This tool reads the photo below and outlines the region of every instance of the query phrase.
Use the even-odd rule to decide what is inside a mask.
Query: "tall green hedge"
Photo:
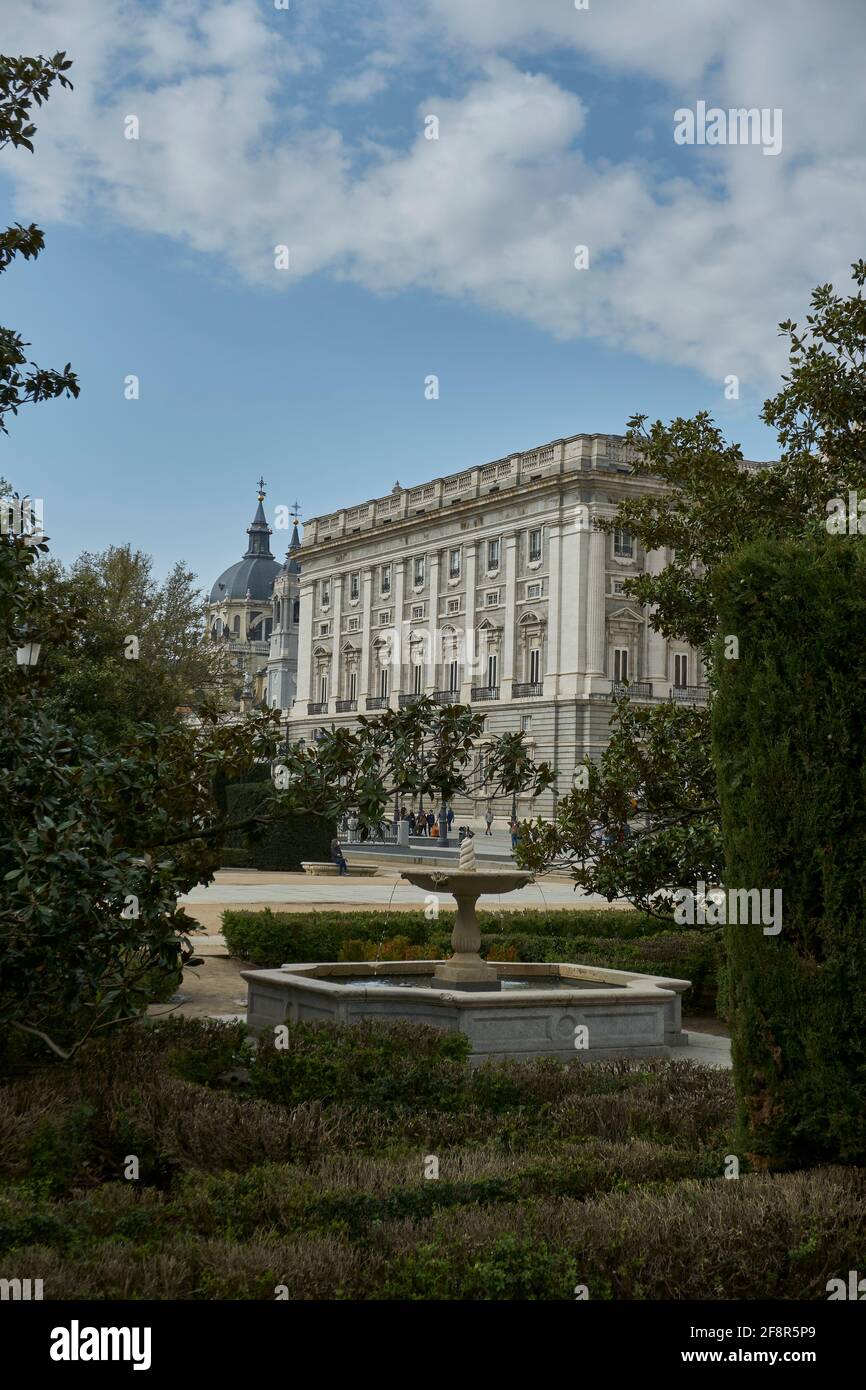
[[[782,890],[781,934],[765,935],[761,924],[726,927],[734,1065],[741,1142],[774,1165],[791,1166],[821,1161],[866,1162],[866,694],[866,544],[858,538],[817,536],[802,542],[761,542],[742,551],[714,579],[721,618],[718,658],[719,688],[713,711],[713,738],[725,842],[727,887]],[[724,658],[724,639],[732,634],[739,640],[739,659]]]
[[[327,861],[330,856],[330,843],[335,831],[332,823],[320,817],[299,815],[282,819],[266,829],[263,835],[251,835],[241,831],[227,836],[227,855],[224,863],[237,866],[240,857],[248,867],[265,870],[299,870],[303,861]],[[224,789],[228,812],[232,820],[241,819],[250,814],[269,793],[269,785],[261,779],[229,785]]]

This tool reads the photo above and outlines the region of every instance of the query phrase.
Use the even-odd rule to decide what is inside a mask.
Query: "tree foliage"
[[[707,411],[666,425],[638,414],[629,421],[627,439],[636,451],[630,472],[650,484],[646,494],[627,499],[601,528],[628,527],[646,550],[665,547],[674,554],[662,571],[625,580],[624,593],[650,609],[650,625],[664,636],[692,643],[707,661],[711,696],[715,685],[719,612],[714,580],[717,571],[743,547],[756,540],[807,538],[826,520],[830,504],[854,492],[866,503],[866,308],[866,260],[852,265],[853,292],[840,296],[829,284],[815,288],[804,327],[789,319],[778,327],[789,344],[789,367],[779,391],[764,403],[762,420],[777,431],[780,457],[770,465],[746,467],[739,444],[728,442]],[[633,714],[619,701],[613,713],[610,746],[587,790],[568,795],[550,831],[535,831],[531,862],[566,862],[577,868],[576,880],[586,891],[626,897],[652,911],[647,894],[654,887],[667,891],[675,871],[681,885],[712,881],[719,870],[720,811],[710,778],[694,775],[696,765],[711,768],[707,720],[685,706],[657,705]],[[583,862],[590,847],[587,828],[595,821],[623,832],[621,808],[636,799],[640,813],[632,835],[614,839],[613,853],[603,848],[595,862]],[[650,813],[640,789],[648,784],[660,789]],[[640,820],[651,814],[651,827]]]
[[[32,137],[37,130],[31,119],[33,105],[42,106],[55,82],[70,90],[72,85],[65,74],[72,65],[62,51],[50,58],[12,57],[0,55],[0,150],[8,146],[33,151]],[[66,395],[77,397],[80,390],[77,377],[68,363],[60,370],[41,368],[29,361],[25,349],[30,345],[16,332],[0,325],[0,432],[6,433],[5,416],[17,414],[20,406]],[[27,260],[35,259],[44,248],[44,234],[34,223],[27,226],[17,223],[0,233],[0,274],[19,256]]]
[[[115,737],[172,716],[179,707],[194,707],[209,702],[227,706],[227,694],[232,677],[225,654],[205,638],[205,605],[192,573],[179,561],[161,584],[154,579],[150,557],[126,545],[112,546],[100,554],[85,552],[66,570],[55,563],[46,567],[43,580],[59,606],[75,618],[68,636],[62,635],[45,650],[45,661],[53,676],[49,697],[54,710],[68,713],[95,732]]]

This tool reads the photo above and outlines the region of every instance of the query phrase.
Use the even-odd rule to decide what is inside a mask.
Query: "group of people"
[[[432,809],[426,812],[422,810],[416,812],[403,806],[400,815],[400,819],[408,823],[410,836],[426,836],[430,838],[437,838],[440,834],[437,814]],[[446,812],[446,819],[447,827],[450,834],[454,818],[453,809],[449,806]]]

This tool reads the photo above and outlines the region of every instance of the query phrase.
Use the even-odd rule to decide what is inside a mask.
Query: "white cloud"
[[[762,386],[782,363],[775,322],[801,309],[812,283],[846,279],[848,263],[863,253],[866,165],[860,146],[866,107],[858,66],[864,22],[855,1],[727,0],[618,1],[577,12],[563,0],[430,0],[413,8],[384,0],[361,62],[354,42],[342,60],[332,37],[336,11],[323,12],[323,29],[277,21],[251,0],[229,0],[203,7],[191,0],[164,0],[147,13],[123,0],[48,0],[37,9],[4,17],[6,51],[70,52],[76,93],[58,93],[38,116],[37,155],[7,154],[22,215],[46,219],[107,217],[137,230],[167,235],[256,282],[285,290],[288,278],[272,269],[275,243],[292,246],[294,275],[319,271],[348,276],[377,291],[420,287],[516,315],[560,337],[587,336],[663,361],[699,367],[718,381],[731,371]],[[590,159],[581,147],[595,115],[590,104],[543,72],[542,55],[552,47],[581,55],[619,77],[623,101],[635,72],[662,84],[671,110],[701,98],[717,104],[783,107],[785,146],[777,160],[745,147],[682,152],[690,178],[665,176],[647,160],[667,154],[663,126],[649,148],[643,107],[630,158]],[[383,145],[357,122],[338,128],[335,105],[364,102],[384,88],[397,45],[386,46],[389,25],[403,52],[434,59],[439,78],[417,91],[413,137]],[[130,111],[141,119],[141,141],[123,140],[122,119]],[[572,254],[577,243],[590,245],[591,270],[575,271]],[[440,140],[424,139],[424,115],[440,119]]]

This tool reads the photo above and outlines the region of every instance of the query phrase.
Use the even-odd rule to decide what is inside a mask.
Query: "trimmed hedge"
[[[303,861],[321,861],[330,859],[330,843],[336,833],[333,824],[325,818],[310,815],[286,817],[267,827],[262,834],[254,835],[238,830],[228,836],[223,854],[223,867],[248,867],[261,870],[299,871]],[[270,787],[261,778],[256,781],[228,785],[225,789],[227,811],[232,820],[240,820],[251,814],[270,793]]]
[[[866,1175],[848,1167],[770,1176],[742,1171],[738,1182],[724,1180],[735,1106],[728,1072],[662,1059],[602,1063],[504,1062],[469,1070],[462,1059],[466,1039],[415,1025],[288,1025],[288,1048],[250,1049],[242,1026],[173,1019],[133,1027],[86,1043],[71,1065],[56,1059],[0,1087],[0,1277],[41,1278],[47,1299],[267,1300],[554,1300],[573,1304],[576,1285],[586,1285],[591,1300],[827,1299],[827,1280],[866,1262]],[[129,1153],[143,1160],[139,1182],[123,1180]]]
[[[738,635],[739,660],[717,659],[719,690],[713,713],[713,745],[719,783],[728,888],[782,891],[781,934],[765,936],[760,923],[726,927],[734,1063],[742,1144],[775,1166],[866,1161],[866,753],[866,548],[860,538],[823,535],[797,542],[764,542],[747,547],[715,578],[721,633]]]
[[[634,911],[579,912],[542,914],[516,913],[506,916],[501,930],[498,914],[480,912],[481,954],[495,960],[557,962],[566,961],[691,980],[693,987],[682,997],[685,1009],[714,1012],[721,951],[719,935],[692,931],[658,932],[658,923]],[[295,914],[264,911],[226,910],[222,917],[224,935],[231,954],[263,968],[275,968],[284,963],[305,961],[441,959],[450,955],[451,913],[441,913],[436,922],[427,922],[421,914],[380,912]],[[656,928],[656,935],[642,935],[648,921]]]

